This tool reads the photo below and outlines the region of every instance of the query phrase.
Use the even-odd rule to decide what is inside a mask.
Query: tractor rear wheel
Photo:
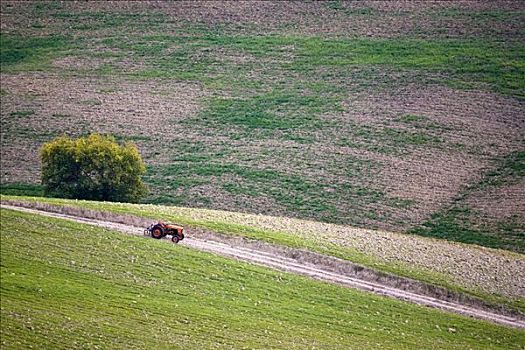
[[[154,227],[151,231],[151,233],[152,237],[156,239],[160,239],[164,237],[164,235],[163,230],[159,227]]]

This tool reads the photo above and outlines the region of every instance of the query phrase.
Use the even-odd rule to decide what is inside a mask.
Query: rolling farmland
[[[39,171],[38,146],[63,132],[73,136],[93,132],[112,133],[120,140],[137,142],[149,168],[146,180],[152,191],[146,202],[288,216],[427,235],[523,252],[524,212],[524,129],[523,36],[524,10],[522,2],[450,2],[394,5],[388,2],[353,3],[337,2],[271,3],[180,3],[176,6],[160,3],[23,3],[2,1],[2,113],[2,192],[38,193]]]
[[[345,287],[351,273],[384,289],[400,283],[417,296],[436,297],[523,320],[525,286],[525,3],[520,1],[439,1],[417,2],[369,1],[252,1],[109,2],[0,1],[0,193],[3,206],[10,204],[108,222],[141,227],[153,220],[170,220],[185,226],[194,245],[172,245],[84,224],[1,208],[1,349],[52,348],[145,348],[407,349],[523,349],[524,331],[416,305]],[[60,134],[77,137],[92,133],[111,134],[120,142],[135,142],[148,168],[144,178],[150,193],[140,204],[95,202],[43,197],[39,148]],[[232,259],[250,247],[270,249],[283,272]],[[290,273],[296,265],[325,277],[323,282]],[[225,245],[204,252],[193,249],[211,246],[210,236]],[[341,285],[326,283],[333,272]],[[336,261],[334,271],[321,269]]]

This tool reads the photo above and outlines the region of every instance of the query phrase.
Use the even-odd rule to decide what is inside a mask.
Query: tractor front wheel
[[[172,242],[177,243],[181,241],[183,238],[184,240],[184,234],[180,234],[180,236],[177,234],[176,234],[172,236]]]

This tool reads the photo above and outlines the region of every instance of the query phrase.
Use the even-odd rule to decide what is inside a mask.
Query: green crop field
[[[521,349],[525,338],[523,331],[517,330],[384,298],[199,252],[179,246],[140,237],[130,236],[87,225],[1,209],[1,341],[3,349],[51,348],[172,349],[252,348],[277,349],[352,349],[367,348],[400,349],[412,348],[427,349]]]

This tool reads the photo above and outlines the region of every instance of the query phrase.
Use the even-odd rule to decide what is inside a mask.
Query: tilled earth
[[[412,2],[368,1],[357,2],[349,1],[337,1],[320,3],[312,2],[252,1],[209,1],[198,3],[191,1],[179,1],[176,6],[163,2],[156,1],[66,2],[57,5],[46,3],[36,7],[36,11],[61,10],[72,13],[99,12],[108,12],[140,14],[144,12],[166,15],[181,22],[191,22],[204,23],[211,26],[244,23],[265,33],[285,33],[293,35],[312,35],[364,37],[393,37],[416,34],[422,37],[476,37],[495,34],[513,38],[520,33],[522,26],[519,20],[519,11],[523,11],[523,5],[518,1],[472,1],[458,0],[451,2],[438,1]],[[3,16],[2,31],[19,27],[28,32],[36,31],[29,16]],[[26,9],[13,1],[2,1],[3,12],[14,9],[18,14],[23,13],[31,5],[25,4]],[[497,15],[489,15],[496,11],[505,12],[514,12],[518,14],[515,21],[500,21]],[[42,22],[49,23],[49,20],[42,18]]]
[[[182,122],[197,117],[202,108],[201,100],[212,93],[198,84],[182,82],[166,82],[158,80],[137,81],[101,78],[69,78],[32,74],[1,75],[2,88],[10,92],[2,97],[2,143],[1,156],[2,182],[38,182],[40,167],[38,151],[44,141],[62,134],[79,135],[94,131],[113,134],[119,139],[136,141],[147,164],[161,167],[174,165],[178,144],[205,145],[204,156],[224,149],[230,152],[226,159],[212,161],[218,165],[225,161],[251,168],[270,170],[285,174],[298,175],[310,181],[363,187],[385,193],[387,199],[367,203],[358,197],[345,198],[336,185],[325,189],[336,193],[328,201],[338,209],[337,221],[356,223],[352,216],[360,217],[359,225],[402,231],[422,222],[455,198],[467,184],[479,182],[483,172],[492,167],[492,160],[519,149],[525,136],[525,119],[519,117],[524,109],[523,102],[482,92],[460,92],[449,89],[415,91],[398,96],[378,95],[348,97],[348,112],[327,118],[342,124],[335,130],[320,130],[319,141],[305,147],[296,141],[251,139],[232,140],[226,135],[214,135],[215,131]],[[211,176],[203,179],[204,183],[176,189],[151,187],[154,192],[188,197],[186,205],[203,206],[198,198],[207,198],[206,207],[239,211],[253,211],[273,215],[303,215],[287,208],[267,194],[268,188],[258,188],[258,198],[224,191],[224,183],[233,183],[242,188],[246,178],[225,174],[219,178]],[[390,142],[382,139],[366,141],[356,147],[345,146],[343,142],[351,136],[354,123],[370,128],[381,137],[381,130],[399,128],[410,131],[418,125],[399,122],[398,117],[406,115],[425,115],[425,123],[435,128],[428,133],[440,140],[438,144],[421,147],[406,146],[402,154],[380,152],[369,148],[370,142]],[[474,195],[473,207],[481,212],[480,218],[489,217],[496,222],[512,216],[525,223],[525,212],[519,191],[520,185],[508,187]],[[355,160],[374,165],[359,176],[348,177],[347,164]],[[389,199],[410,201],[406,207],[387,204]],[[181,176],[175,172],[168,174],[151,174],[155,179]],[[368,211],[378,213],[380,218],[362,216]],[[317,218],[313,210],[305,215]],[[18,115],[26,110],[30,115]]]
[[[463,1],[422,3],[378,1],[350,2],[178,2],[176,6],[163,2],[1,2],[1,34],[19,38],[20,46],[31,45],[21,38],[56,36],[73,41],[57,58],[48,52],[40,55],[43,66],[1,66],[1,183],[39,183],[40,175],[39,149],[43,143],[61,134],[79,136],[94,132],[113,134],[120,141],[135,141],[148,167],[146,179],[151,191],[149,202],[303,218],[397,231],[409,231],[448,213],[451,207],[463,209],[464,216],[453,223],[462,231],[474,231],[503,239],[511,232],[515,235],[500,246],[522,252],[525,215],[522,172],[518,171],[486,186],[488,176],[510,155],[525,149],[525,100],[497,92],[486,81],[464,89],[461,73],[403,67],[396,69],[389,65],[321,66],[307,72],[285,68],[304,57],[292,38],[379,40],[380,44],[398,40],[454,40],[522,43],[524,3],[515,1],[481,2]],[[269,129],[234,124],[247,115],[256,119],[269,114],[280,127]],[[305,125],[286,124],[286,120],[304,116]],[[454,84],[442,83],[457,73]],[[508,66],[519,67],[519,62],[508,62]],[[162,59],[173,56],[176,64]],[[207,48],[200,40],[215,44]],[[35,55],[46,48],[36,46]],[[273,47],[263,40],[277,41]],[[232,101],[232,109],[223,107]]]
[[[205,94],[197,84],[180,82],[168,83],[157,81],[136,82],[123,80],[88,78],[74,79],[38,74],[2,75],[2,88],[10,92],[2,101],[2,181],[35,182],[39,181],[40,163],[38,151],[44,141],[55,135],[77,135],[94,131],[112,135],[125,140],[146,140],[157,145],[178,138],[191,138],[187,131],[179,126],[180,121],[196,114],[199,110],[198,98]],[[157,160],[160,155],[155,153],[155,149],[144,147],[140,150],[144,157]],[[35,111],[29,115],[16,116],[16,111]],[[24,168],[20,168],[21,159],[24,159]]]

